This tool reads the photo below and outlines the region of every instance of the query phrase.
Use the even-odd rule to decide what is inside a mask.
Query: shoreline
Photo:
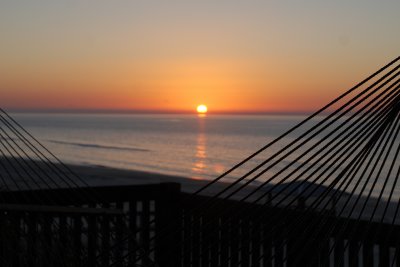
[[[137,185],[167,183],[179,183],[181,186],[181,191],[187,193],[193,193],[204,186],[212,180],[204,180],[181,176],[165,174],[154,172],[150,172],[138,170],[122,169],[99,165],[63,163],[73,173],[69,173],[59,162],[52,162],[56,167],[62,170],[74,181],[83,187],[83,183],[73,176],[76,175],[88,185],[94,187],[101,186]],[[40,181],[45,180],[50,181],[50,178],[40,179],[45,176],[39,178],[35,173],[41,173],[46,172],[50,177],[56,181],[60,181],[60,187],[63,187],[60,179],[56,177],[53,171],[44,163],[37,160],[9,158],[0,156],[0,175],[3,179],[3,183],[7,182],[8,187],[12,190],[20,190],[14,185],[20,182],[21,188],[29,189],[25,187],[24,179],[28,184],[32,185],[32,189],[39,188],[29,175],[35,179],[38,184],[46,188],[45,184]],[[227,186],[227,183],[219,182],[213,185],[213,190],[207,193],[211,194]],[[27,168],[28,164],[31,168]]]
[[[166,183],[170,182],[180,184],[182,192],[190,194],[196,192],[212,180],[197,180],[192,178],[156,173],[134,170],[119,169],[115,168],[96,165],[83,165],[64,163],[70,170],[84,181],[87,185],[92,187],[101,186],[111,186],[140,185]],[[385,200],[381,200],[376,214],[374,218],[379,217],[383,213],[385,202],[389,205],[384,221],[389,223],[393,218],[397,204],[393,200],[389,203]],[[223,182],[217,182],[200,194],[208,196],[213,196],[230,184]],[[5,168],[10,160],[17,161],[14,159],[0,157],[0,175],[5,182],[11,184],[10,180],[5,179],[9,174],[5,172]],[[377,199],[372,197],[368,201],[362,216],[363,219],[367,219],[371,214],[374,209]],[[235,195],[234,199],[240,199],[256,188],[253,186],[249,186]],[[23,179],[17,173],[18,169],[10,173],[16,183],[22,183]],[[335,210],[338,211],[345,205],[346,193],[343,198],[338,201],[335,206]],[[45,172],[47,167],[42,162],[34,161],[38,169],[41,168]],[[262,189],[253,197],[256,198],[268,190],[269,186],[266,186]],[[360,210],[366,196],[362,196],[357,206],[356,210]],[[346,207],[342,216],[348,216],[350,211],[348,207]],[[351,196],[350,203],[354,202],[358,196]],[[400,224],[400,218],[395,218],[396,224]],[[12,186],[10,190],[22,190]],[[310,197],[309,202],[313,202],[313,197]],[[59,167],[62,166],[58,163],[54,163]],[[29,159],[26,163],[33,163]],[[350,217],[354,217],[358,212],[357,212]],[[249,201],[255,200],[252,197]],[[80,181],[78,184],[84,185]],[[277,192],[272,191],[272,195]],[[286,195],[283,191],[281,195]],[[226,193],[220,197],[226,196]],[[236,185],[234,188],[238,188]]]
[[[125,185],[132,185],[155,184],[171,182],[181,184],[181,190],[190,193],[201,188],[203,186],[207,184],[211,180],[198,180],[193,178],[175,175],[164,174],[156,172],[150,172],[138,170],[122,169],[98,165],[85,165],[71,164],[67,163],[66,165],[75,173],[91,186],[102,186]]]

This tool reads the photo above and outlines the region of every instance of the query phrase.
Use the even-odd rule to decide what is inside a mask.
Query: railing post
[[[349,262],[350,266],[359,266],[359,257],[361,249],[360,248],[361,245],[358,240],[350,240],[347,242],[350,242],[349,247]]]
[[[69,244],[68,233],[68,228],[66,215],[60,213],[59,218],[58,232],[59,236],[59,244],[57,248],[59,250],[58,251],[59,256],[60,254],[62,259],[57,259],[58,263],[59,262],[70,260],[68,258],[70,250],[67,254],[66,252],[65,254],[67,247],[69,251],[70,246],[67,244]]]
[[[251,234],[250,232],[251,230],[249,222],[247,219],[245,219],[241,221],[241,231],[242,235],[241,246],[241,254],[242,256],[241,258],[242,264],[240,265],[245,266],[250,266],[250,256],[249,258],[250,252]]]
[[[385,244],[381,244],[379,248],[379,266],[382,267],[389,267],[390,265],[390,253],[389,246],[388,246]]]
[[[221,233],[221,245],[220,243],[221,248],[221,252],[220,256],[221,264],[222,267],[226,267],[229,266],[229,260],[228,262],[229,252],[229,231],[230,231],[228,222],[230,221],[225,217],[227,216],[222,216],[221,219],[220,223]]]
[[[105,214],[100,218],[102,219],[100,224],[101,230],[100,229],[101,235],[100,233],[101,247],[101,266],[102,266],[106,267],[110,265],[110,253],[111,255],[110,246],[110,238],[111,234],[110,223],[110,217],[106,214]],[[109,207],[109,203],[103,203],[102,208],[108,209]]]
[[[150,259],[150,248],[151,250],[150,237],[151,228],[150,224],[152,224],[150,217],[150,202],[149,200],[145,200],[143,201],[142,202],[141,223],[141,244],[146,254],[148,254],[143,257],[142,255],[142,262],[141,264],[145,266],[150,266],[151,262],[149,261]]]
[[[191,267],[199,267],[201,262],[200,246],[201,242],[201,227],[200,216],[195,214],[192,214],[192,236],[191,240],[192,248],[192,262]]]
[[[155,262],[161,267],[177,266],[176,267],[181,266],[181,246],[183,241],[181,237],[182,219],[182,207],[180,201],[180,184],[174,183],[164,183],[160,185],[160,193],[155,202],[155,247]]]
[[[87,219],[88,223],[88,227],[87,225],[88,231],[88,243],[87,247],[88,261],[88,267],[93,267],[97,266],[96,260],[97,254],[96,252],[97,248],[97,227],[96,216],[94,215],[88,215]]]
[[[201,221],[201,239],[200,244],[201,253],[200,257],[201,261],[201,267],[210,267],[210,259],[209,255],[210,251],[210,241],[209,239],[211,230],[208,228],[212,228],[206,226],[209,221],[209,217],[205,215],[204,215],[199,218],[201,218],[200,223]]]
[[[345,254],[344,245],[344,240],[342,239],[336,238],[335,241],[334,256],[335,266],[342,267],[344,266],[344,262],[345,258],[344,259]]]
[[[14,213],[10,213],[11,219],[12,232],[14,239],[11,246],[13,251],[12,260],[14,266],[18,266],[21,261],[21,260],[18,255],[22,254],[22,249],[20,248],[21,236],[21,218],[19,214]]]
[[[115,260],[119,263],[115,266],[117,267],[121,267],[124,265],[122,260],[124,248],[125,248],[123,240],[124,234],[124,221],[122,216],[117,216],[115,220],[116,220],[116,222],[115,226],[116,230],[115,235],[116,233],[116,239],[115,241],[117,245],[116,244],[115,253]],[[122,210],[123,210],[123,205],[125,205],[121,202],[118,202],[116,206],[117,209]]]
[[[0,246],[1,244],[0,251],[0,256],[3,261],[7,253],[6,252],[7,244],[9,240],[11,240],[11,238],[9,238],[9,236],[6,225],[6,215],[3,213],[5,212],[0,212]]]
[[[252,259],[251,261],[253,266],[257,267],[261,265],[260,264],[259,260],[261,255],[260,254],[260,248],[261,230],[259,222],[255,221],[256,222],[252,222],[252,234],[253,238],[252,239],[252,251],[251,255]]]
[[[272,265],[272,239],[268,231],[269,230],[271,226],[268,224],[264,222],[262,226],[262,234],[263,238],[262,247],[263,251],[262,252],[262,266],[265,267],[271,267]]]
[[[47,214],[48,215],[43,215],[43,225],[42,234],[44,242],[43,246],[49,255],[48,260],[42,263],[45,266],[50,267],[54,266],[55,259],[53,246],[53,242],[52,237],[53,237],[52,228],[52,217]],[[41,257],[46,257],[42,251],[41,253]]]
[[[182,262],[183,266],[191,266],[191,262],[194,245],[193,242],[193,234],[192,219],[191,214],[185,211],[183,211],[183,234],[182,238],[187,241],[183,244],[182,249],[182,250],[187,252],[182,254]]]
[[[372,243],[368,240],[363,243],[363,265],[366,267],[371,267],[373,266],[374,254],[373,247],[373,243]]]
[[[79,264],[82,265],[82,219],[80,215],[76,215],[74,216],[73,217],[74,222],[73,235],[74,257]]]
[[[36,244],[37,240],[37,219],[36,214],[31,213],[27,217],[27,224],[28,228],[27,237],[27,244],[28,254],[29,266],[37,266],[37,254],[36,252],[37,248]]]
[[[136,238],[137,230],[137,202],[135,201],[130,201],[129,204],[129,209],[128,213],[129,217],[128,225],[128,229],[130,229],[129,233],[128,246],[128,251],[131,252],[136,250],[137,248]],[[136,262],[136,252],[131,254],[130,254],[128,258],[128,266],[134,266]]]

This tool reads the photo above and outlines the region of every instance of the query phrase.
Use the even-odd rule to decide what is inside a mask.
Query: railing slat
[[[129,212],[128,210],[129,219],[128,226],[130,235],[128,241],[128,251],[132,252],[131,253],[128,257],[128,266],[132,266],[135,264],[136,260],[136,253],[132,253],[137,248],[136,239],[138,229],[137,222],[137,202],[135,201],[129,201]]]
[[[192,253],[192,266],[195,267],[200,267],[201,258],[200,257],[200,252],[201,232],[201,226],[200,221],[198,216],[194,215],[192,216],[193,224],[193,243],[194,249]]]
[[[221,251],[220,252],[220,257],[221,267],[225,267],[229,266],[228,262],[225,260],[228,258],[229,254],[229,232],[230,230],[227,223],[229,221],[224,217],[225,216],[221,217],[220,222],[221,235],[220,246]]]
[[[363,243],[363,266],[368,267],[373,267],[373,262],[374,258],[373,253],[373,244],[367,241]]]
[[[251,265],[255,267],[261,266],[260,265],[258,260],[260,257],[260,249],[261,231],[260,226],[258,222],[254,223],[252,223],[251,226],[252,231],[251,232],[252,239],[251,256]]]
[[[262,253],[263,253],[262,257],[263,267],[272,267],[272,240],[270,235],[269,230],[271,226],[268,224],[264,224],[262,229],[263,239],[263,249]]]
[[[379,266],[382,267],[390,267],[390,250],[388,246],[384,244],[383,244],[379,246]]]
[[[182,262],[181,266],[186,266],[190,267],[191,265],[191,257],[193,249],[193,242],[192,233],[193,235],[192,228],[192,223],[190,214],[186,211],[187,212],[183,211],[183,226],[181,239],[185,241],[182,245],[182,249],[181,254],[182,258]]]
[[[116,219],[116,225],[115,223],[116,231],[115,229],[116,234],[115,243],[116,244],[114,256],[115,258],[116,263],[117,261],[116,267],[122,267],[123,263],[122,258],[125,245],[126,242],[123,241],[124,235],[124,217],[120,216],[119,215]],[[124,202],[117,202],[116,207],[117,209],[122,211],[124,206]]]
[[[334,252],[335,266],[340,267],[344,267],[345,258],[344,241],[345,240],[340,239],[336,239],[334,242],[334,247],[335,245]]]
[[[102,266],[106,267],[110,265],[110,252],[111,254],[110,247],[110,218],[108,215],[104,215],[100,218],[102,219],[100,223],[101,231],[100,237],[101,245],[101,255]],[[109,203],[103,203],[102,207],[106,209],[110,208],[109,207]]]
[[[239,248],[240,244],[239,233],[240,229],[238,223],[232,222],[232,220],[231,219],[229,223],[230,233],[230,266],[238,266],[239,262]]]
[[[209,258],[210,249],[209,245],[210,243],[210,232],[209,227],[206,226],[208,222],[208,221],[203,215],[201,218],[201,266],[202,267],[209,267],[210,265],[210,256]],[[211,234],[215,234],[216,233],[211,233]]]
[[[88,220],[87,218],[88,224],[88,249],[87,247],[88,253],[88,266],[91,267],[96,267],[97,265],[96,261],[97,253],[96,254],[97,246],[97,227],[96,216],[94,215],[88,215]]]
[[[350,266],[353,266],[358,267],[359,265],[359,259],[360,251],[362,251],[360,248],[359,242],[354,240],[349,240],[350,244],[349,245],[349,260]]]

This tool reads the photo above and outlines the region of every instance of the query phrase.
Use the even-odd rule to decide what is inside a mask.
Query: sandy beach
[[[202,180],[198,180],[184,177],[167,175],[154,172],[154,173],[130,170],[119,169],[100,166],[95,166],[89,165],[85,166],[68,164],[67,167],[89,185],[94,187],[99,186],[136,185],[168,183],[179,183],[181,186],[181,191],[187,193],[193,193],[205,185],[210,181]],[[10,190],[18,190],[8,178],[10,174],[19,184],[24,185],[22,177],[32,185],[32,189],[36,189],[35,185],[27,177],[27,173],[22,172],[21,169],[10,167],[13,165],[18,167],[18,162],[5,158],[0,158],[0,174],[7,183]],[[374,209],[377,202],[377,198],[370,198],[360,218],[369,219]],[[219,192],[229,184],[218,182],[202,193],[204,195],[214,195]],[[397,202],[390,202],[384,221],[391,224],[397,205]],[[374,219],[375,221],[380,219],[384,211],[387,201],[382,199],[379,203]],[[43,163],[30,161],[26,160],[25,163],[32,165],[31,169],[27,169],[31,171],[41,169],[44,171],[49,170]],[[348,200],[348,194],[344,193],[339,201],[335,205],[336,212],[339,213]],[[360,197],[352,216],[353,218],[357,218],[362,208],[365,201],[365,197]],[[240,199],[255,188],[248,186],[238,194],[234,195],[236,199]],[[353,195],[346,206],[351,207],[358,197]],[[269,189],[269,185],[259,191],[254,197],[258,197]],[[348,216],[351,211],[349,208],[345,208],[342,216]],[[306,205],[311,204],[317,195],[311,197],[306,201]],[[41,182],[38,177],[32,176],[40,186]],[[274,200],[279,202],[279,199],[286,194],[279,194],[279,197]],[[287,197],[289,202],[295,195]],[[328,203],[327,207],[332,209],[332,204]],[[326,190],[325,186],[318,190]],[[277,192],[273,192],[269,197],[273,196]],[[19,160],[20,167],[23,162]],[[77,179],[70,175],[71,179]],[[55,166],[61,167],[61,165],[57,164]],[[25,185],[21,188],[27,189]],[[255,198],[249,198],[250,201]],[[42,184],[43,189],[46,187]],[[400,220],[396,219],[399,224]],[[49,175],[52,172],[48,171]]]
[[[180,183],[182,186],[182,190],[186,192],[192,192],[204,185],[205,185],[206,181],[195,180],[183,177],[167,175],[163,174],[129,170],[111,168],[102,166],[65,164],[71,171],[82,179],[90,186],[101,186],[126,185],[155,184],[169,182]],[[38,168],[48,172],[49,175],[54,175],[47,165],[40,162],[33,162],[29,160],[19,160],[7,159],[3,157],[0,160],[0,173],[8,183],[12,190],[12,184],[9,180],[9,175],[19,181],[21,177],[25,177],[29,181],[28,177],[30,173],[40,184],[40,179],[34,176],[35,171],[39,173]],[[26,166],[26,164],[30,164],[28,168],[26,167],[27,172],[22,170],[21,166]],[[55,166],[61,167],[60,163],[56,163]],[[70,177],[76,180],[73,175],[69,174]]]
[[[95,187],[100,186],[133,185],[168,183],[179,183],[181,186],[181,191],[188,193],[193,193],[211,181],[170,175],[153,172],[148,172],[133,170],[129,170],[113,168],[103,166],[64,164],[73,173],[67,173],[68,177],[76,182],[81,186],[85,186],[77,180],[76,176],[83,180],[87,185]],[[50,175],[57,183],[57,179],[50,167],[43,163],[38,161],[15,159],[0,157],[0,173],[10,190],[18,190],[15,185],[15,181],[20,185],[22,189],[28,189],[25,180],[31,187],[31,189],[37,189],[38,185],[43,189],[45,189],[44,181],[49,181],[48,175]],[[205,193],[210,195],[217,192],[228,185],[220,182],[215,184],[208,190]],[[59,163],[54,163],[54,166],[63,170],[66,169]],[[59,182],[61,188],[63,183]]]

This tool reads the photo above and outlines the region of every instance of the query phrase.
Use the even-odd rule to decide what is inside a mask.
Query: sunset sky
[[[49,0],[25,1],[5,0],[0,2],[0,106],[8,109],[37,110],[124,110],[173,112],[194,111],[198,104],[206,104],[211,112],[293,112],[314,110],[399,55],[400,41],[399,29],[400,21],[400,0],[373,1],[369,0],[325,1],[318,0],[300,1],[223,0],[179,1],[171,0],[127,1],[77,0],[59,1]]]

